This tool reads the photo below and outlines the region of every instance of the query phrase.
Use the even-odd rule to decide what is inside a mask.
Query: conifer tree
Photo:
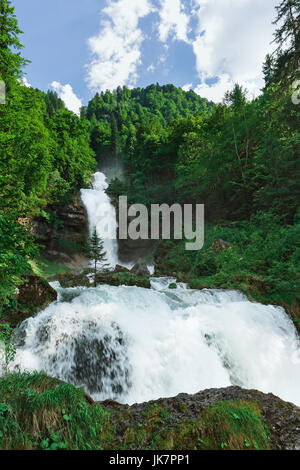
[[[300,75],[300,0],[282,0],[276,8],[277,12],[277,17],[274,23],[277,27],[274,37],[274,42],[276,42],[278,46],[275,53],[277,61],[277,68],[278,78],[287,81],[293,80]]]
[[[104,242],[99,236],[95,227],[92,235],[89,239],[87,245],[86,256],[93,261],[94,265],[93,269],[94,283],[95,288],[97,284],[96,278],[99,271],[104,269],[109,266],[106,262],[107,261],[106,254],[104,250]]]

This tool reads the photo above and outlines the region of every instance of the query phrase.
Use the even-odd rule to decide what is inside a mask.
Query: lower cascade
[[[28,319],[21,326],[15,361],[10,367],[29,371],[44,370],[47,374],[84,388],[95,400],[113,399],[127,404],[176,395],[181,392],[195,393],[203,389],[225,387],[232,384],[251,389],[274,393],[283,399],[300,405],[300,345],[294,325],[282,308],[251,303],[240,292],[211,290],[195,291],[186,289],[182,286],[176,290],[168,289],[166,279],[152,279],[152,289],[125,286],[115,287],[104,285],[94,288],[83,287],[64,289],[54,283],[60,298],[35,317]]]

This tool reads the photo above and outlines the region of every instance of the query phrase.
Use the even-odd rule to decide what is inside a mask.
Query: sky
[[[152,83],[166,84],[171,83],[186,90],[194,90],[197,94],[216,102],[222,101],[225,93],[237,82],[247,88],[250,98],[259,94],[263,85],[262,67],[266,54],[273,51],[272,38],[274,30],[275,7],[280,0],[12,0],[20,27],[24,33],[20,39],[24,45],[23,56],[32,61],[25,69],[24,84],[46,91],[50,89],[55,90],[73,112],[78,113],[81,106],[86,105],[95,93],[125,85],[129,87],[144,87]]]

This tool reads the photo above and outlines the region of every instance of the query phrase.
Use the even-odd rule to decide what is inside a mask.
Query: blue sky
[[[261,69],[265,55],[272,50],[271,42],[274,28],[271,24],[275,17],[275,6],[279,0],[13,0],[20,26],[24,33],[21,40],[25,46],[23,55],[33,62],[26,67],[26,80],[32,86],[43,90],[55,89],[70,109],[77,113],[81,104],[86,104],[96,92],[115,88],[119,85],[136,86],[142,87],[157,82],[161,84],[172,83],[187,90],[192,88],[197,93],[217,102],[221,100],[225,92],[238,82],[247,87],[250,95],[257,95],[263,83]]]

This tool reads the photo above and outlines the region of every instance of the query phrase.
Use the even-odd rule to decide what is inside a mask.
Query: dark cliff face
[[[59,249],[61,246],[59,242],[62,241],[69,241],[74,243],[80,243],[84,237],[88,234],[88,225],[86,212],[80,197],[80,194],[76,194],[72,202],[64,206],[60,206],[49,209],[49,214],[53,221],[52,224],[44,219],[38,218],[33,221],[33,230],[37,238],[37,241],[46,246],[49,250],[54,249]]]
[[[88,221],[86,212],[80,197],[80,193],[77,193],[69,204],[49,209],[49,213],[51,218],[51,223],[42,218],[38,218],[33,221],[33,232],[37,238],[37,242],[44,247],[42,251],[43,256],[49,260],[59,264],[63,264],[70,269],[80,270],[88,265],[88,261],[82,256],[83,246],[86,242],[88,234]]]

